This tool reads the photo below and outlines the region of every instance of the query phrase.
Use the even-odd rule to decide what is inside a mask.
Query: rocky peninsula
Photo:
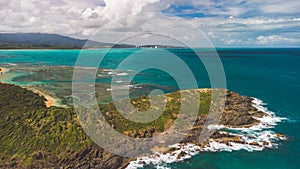
[[[181,92],[199,92],[201,100],[199,102],[200,108],[195,123],[186,136],[180,143],[166,147],[157,146],[152,150],[153,154],[146,155],[139,158],[125,158],[107,152],[97,145],[89,138],[80,125],[79,119],[73,108],[46,107],[45,102],[45,98],[37,93],[14,85],[0,83],[0,168],[114,168],[134,168],[148,164],[155,160],[161,156],[175,156],[176,158],[172,162],[183,160],[202,151],[218,151],[227,148],[233,148],[237,145],[247,148],[260,149],[274,146],[276,141],[282,139],[286,139],[284,135],[272,132],[268,133],[265,139],[259,139],[261,135],[247,135],[247,130],[252,130],[270,128],[282,120],[264,109],[260,104],[259,100],[241,95],[230,91],[225,90],[226,94],[225,105],[223,112],[218,125],[210,125],[208,128],[215,131],[208,139],[200,143],[198,141],[199,136],[204,127],[212,101],[210,89],[200,89],[183,91],[179,91],[159,96],[167,99],[167,104],[163,114],[157,119],[149,123],[137,123],[127,120],[119,114],[113,103],[99,105],[99,108],[107,122],[116,130],[123,134],[133,138],[149,138],[165,131],[178,116],[178,105],[180,108]],[[132,105],[141,110],[147,110],[150,106],[149,98],[147,96],[130,100]],[[265,117],[269,119],[269,122],[264,121]],[[240,134],[238,131],[244,131]]]

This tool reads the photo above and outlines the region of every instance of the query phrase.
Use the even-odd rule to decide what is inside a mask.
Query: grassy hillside
[[[56,167],[60,166],[79,167],[87,168],[85,167],[117,168],[124,165],[129,161],[127,159],[113,155],[104,151],[92,142],[82,129],[77,118],[76,114],[72,108],[67,109],[54,107],[47,108],[44,103],[45,99],[30,91],[14,85],[0,83],[0,156],[0,167],[22,168],[31,167]],[[118,113],[113,103],[99,106],[106,120],[117,130],[132,137],[151,137],[153,132],[163,132],[176,117],[179,111],[181,92],[175,92],[167,95],[168,101],[163,113],[159,118],[149,123],[138,123],[130,121]],[[200,114],[205,114],[208,112],[210,103],[210,93],[201,93],[202,98],[200,104]],[[132,104],[139,110],[147,110],[150,106],[149,101],[147,97],[140,98],[131,100]]]
[[[92,145],[92,144],[76,121],[76,116],[71,109],[62,109],[53,107],[51,108],[46,108],[44,104],[45,99],[32,92],[13,85],[1,84],[0,87],[0,93],[1,97],[0,102],[1,108],[0,117],[0,161],[13,163],[16,162],[20,162],[24,165],[30,165],[35,160],[40,158],[38,154],[41,156],[49,155],[53,157],[65,157],[70,154],[83,150]]]
[[[77,120],[76,115],[72,109],[65,109],[53,107],[47,109],[44,104],[45,99],[32,92],[14,85],[4,84],[0,84],[0,103],[1,107],[0,114],[0,167],[8,168],[40,167],[42,166],[47,168],[51,167],[66,166],[76,167],[115,166],[121,166],[123,158],[112,155],[104,151],[93,143],[87,136],[82,129]],[[108,159],[115,159],[113,162]]]
[[[180,113],[181,101],[181,92],[177,91],[166,95],[156,96],[157,97],[163,97],[163,96],[167,98],[166,107],[162,110],[158,111],[163,112],[157,119],[151,122],[147,123],[139,123],[131,121],[123,117],[117,110],[114,104],[110,103],[106,105],[100,105],[100,109],[104,116],[107,122],[111,124],[115,129],[121,133],[126,133],[134,137],[145,137],[142,133],[146,133],[151,134],[147,137],[152,136],[152,132],[162,132],[172,124],[172,121],[177,119],[177,115]],[[206,93],[202,92],[200,94],[201,100],[198,105],[200,105],[198,115],[204,115],[208,113],[210,106],[211,96],[210,92]],[[131,99],[131,104],[140,111],[144,111],[148,110],[151,106],[149,101],[149,97],[144,96],[136,99]],[[140,133],[139,135],[132,134],[132,131],[135,131],[135,133]],[[121,100],[118,102],[125,102],[125,100]],[[195,106],[194,104],[190,106]],[[192,96],[192,94],[189,95]]]

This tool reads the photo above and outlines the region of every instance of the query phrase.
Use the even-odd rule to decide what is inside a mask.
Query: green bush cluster
[[[17,86],[5,84],[0,84],[0,93],[1,97],[0,102],[1,107],[0,130],[0,164],[7,162],[11,163],[15,162],[24,163],[24,165],[29,165],[35,158],[35,154],[41,152],[51,158],[65,157],[71,154],[84,149],[92,145],[92,141],[87,136],[82,129],[77,120],[77,116],[72,109],[55,108],[57,107],[46,108],[44,103],[45,99],[37,94]]]

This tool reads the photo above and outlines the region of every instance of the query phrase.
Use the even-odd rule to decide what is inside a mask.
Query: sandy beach
[[[39,94],[39,95],[44,97],[47,100],[45,101],[46,107],[56,106],[57,107],[61,107],[57,101],[57,99],[55,97],[51,96],[45,92],[44,92],[39,89],[32,87],[22,87],[28,90],[30,90],[34,92],[35,93]]]
[[[0,68],[0,75],[1,75],[7,72],[9,69],[1,67]]]
[[[25,86],[27,87],[21,86],[22,87],[28,90],[30,90],[40,95],[41,96],[42,96],[46,99],[45,103],[47,107],[55,106],[60,107],[62,106],[58,103],[57,99],[46,92],[44,92],[39,89],[32,87]],[[4,83],[8,83],[5,81],[13,76],[13,75],[9,73],[6,73],[10,70],[7,68],[0,67],[0,82]]]
[[[42,92],[42,91],[33,87],[22,87],[25,88],[28,90],[30,90],[40,95],[40,96],[44,96],[46,100],[45,103],[47,107],[55,106],[59,106],[58,102],[57,104],[57,99],[53,97],[48,94],[45,93],[47,92]],[[8,73],[6,73],[10,70],[7,68],[0,67],[0,81],[4,82],[5,84],[5,80],[11,77],[12,76]]]
[[[12,74],[8,73],[9,69],[7,68],[0,67],[0,82],[5,82],[6,79],[8,79],[12,77]]]

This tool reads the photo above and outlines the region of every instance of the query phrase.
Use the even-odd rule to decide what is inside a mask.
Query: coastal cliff
[[[134,160],[137,164],[144,163],[141,159],[132,159],[121,157],[110,153],[97,146],[85,133],[79,123],[78,117],[72,108],[45,107],[45,98],[33,92],[17,86],[8,84],[0,84],[0,162],[0,168],[56,168],[60,167],[69,168],[124,168],[129,165],[136,166]],[[164,132],[177,117],[180,98],[182,92],[199,92],[201,99],[199,102],[200,106],[197,118],[194,125],[186,137],[179,144],[183,145],[192,144],[199,147],[199,150],[212,148],[213,143],[217,142],[229,146],[233,143],[238,144],[253,146],[257,148],[271,147],[272,143],[272,139],[261,142],[256,140],[246,140],[241,136],[235,135],[226,130],[226,128],[247,129],[261,124],[264,117],[270,117],[271,115],[263,111],[252,103],[256,100],[233,92],[226,91],[226,95],[225,106],[218,126],[209,126],[217,129],[210,137],[210,138],[202,143],[198,143],[198,138],[202,130],[207,117],[211,102],[211,90],[196,89],[196,90],[179,91],[164,95],[169,101],[163,114],[157,119],[150,123],[135,123],[125,119],[117,111],[113,103],[98,105],[106,121],[116,130],[125,135],[135,138],[144,138],[151,137],[160,133]],[[161,155],[177,151],[177,160],[183,158],[187,153],[183,151],[178,151],[181,147],[174,147],[157,147],[156,151],[161,153]],[[147,97],[136,98],[130,101],[138,110],[145,110],[151,106]],[[270,137],[284,138],[282,134],[273,133]]]

